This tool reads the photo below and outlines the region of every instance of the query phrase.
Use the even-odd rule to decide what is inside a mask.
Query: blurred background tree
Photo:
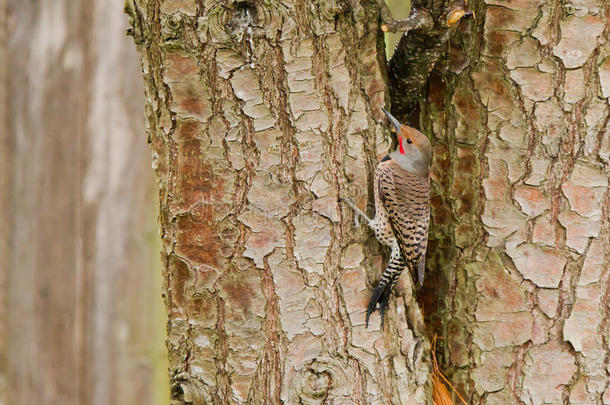
[[[125,37],[126,17],[119,2],[29,1],[0,0],[0,300],[0,404],[99,404],[152,405],[168,403],[167,353],[164,346],[166,318],[160,296],[161,278],[155,185],[145,133],[142,107],[144,95],[140,67],[133,43]]]

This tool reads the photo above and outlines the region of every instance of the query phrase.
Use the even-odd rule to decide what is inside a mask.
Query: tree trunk
[[[371,289],[383,268],[383,256],[368,229],[354,229],[350,210],[338,203],[339,197],[353,197],[362,208],[371,200],[371,179],[378,155],[386,152],[390,141],[378,109],[387,104],[389,87],[400,115],[417,125],[435,139],[433,214],[425,285],[418,295],[426,316],[428,336],[440,333],[443,365],[472,404],[608,403],[608,233],[608,29],[602,24],[609,11],[591,1],[573,6],[573,15],[562,14],[566,5],[543,0],[473,3],[477,19],[463,25],[448,48],[449,28],[438,31],[444,10],[430,10],[435,29],[425,21],[400,41],[417,47],[399,47],[387,80],[378,3],[351,1],[240,2],[127,0],[126,7],[141,56],[146,85],[148,130],[159,187],[166,306],[168,310],[168,344],[173,404],[236,403],[332,403],[383,404],[424,403],[430,399],[428,350],[418,351],[419,327],[406,322],[419,314],[407,277],[402,277],[386,329],[364,328],[364,313]],[[443,59],[428,81],[423,100],[421,86],[439,57]],[[427,5],[414,1],[415,12]]]
[[[146,146],[141,139],[145,124],[141,111],[143,89],[135,49],[124,37],[126,18],[114,2],[88,2],[87,7],[72,1],[10,1],[0,1],[0,235],[0,404],[59,404],[63,405],[110,404],[165,404],[166,386],[155,372],[164,368],[162,304],[157,293],[160,284],[155,237],[154,183]]]
[[[133,21],[133,34],[140,50],[146,84],[148,129],[159,186],[166,303],[169,317],[168,342],[173,403],[336,403],[355,404],[423,403],[428,396],[428,352],[420,350],[404,315],[417,308],[410,294],[398,298],[385,333],[379,330],[379,316],[372,317],[372,326],[365,330],[364,317],[370,288],[383,269],[382,256],[367,229],[354,230],[351,209],[339,204],[339,196],[354,198],[363,208],[371,198],[372,176],[378,153],[387,152],[389,136],[380,109],[386,103],[385,62],[377,5],[369,2],[338,3],[297,1],[267,4],[263,2],[128,1],[125,6]]]
[[[424,294],[428,324],[443,330],[446,369],[472,404],[610,404],[609,368],[610,350],[609,308],[610,302],[609,222],[610,202],[608,190],[610,139],[608,98],[610,94],[609,2],[589,1],[571,5],[543,0],[527,1],[522,0],[476,2],[476,20],[462,28],[451,44],[448,59],[431,78],[422,112],[424,133],[434,134],[436,191],[433,201],[433,229],[430,237],[428,266],[432,269]]]

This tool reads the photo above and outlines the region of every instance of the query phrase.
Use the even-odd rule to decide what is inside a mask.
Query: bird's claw
[[[340,197],[340,201],[342,201],[346,203],[352,207],[352,209],[355,205],[355,202],[349,197]]]

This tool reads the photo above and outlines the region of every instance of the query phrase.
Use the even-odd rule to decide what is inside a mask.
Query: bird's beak
[[[400,129],[401,125],[399,121],[384,108],[382,106],[382,111],[384,112],[388,119],[392,124],[395,128],[398,134],[400,134]]]

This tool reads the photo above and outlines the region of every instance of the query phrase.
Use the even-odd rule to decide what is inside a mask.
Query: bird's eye
[[[407,142],[408,144],[412,144],[412,140],[409,138],[407,138]]]

